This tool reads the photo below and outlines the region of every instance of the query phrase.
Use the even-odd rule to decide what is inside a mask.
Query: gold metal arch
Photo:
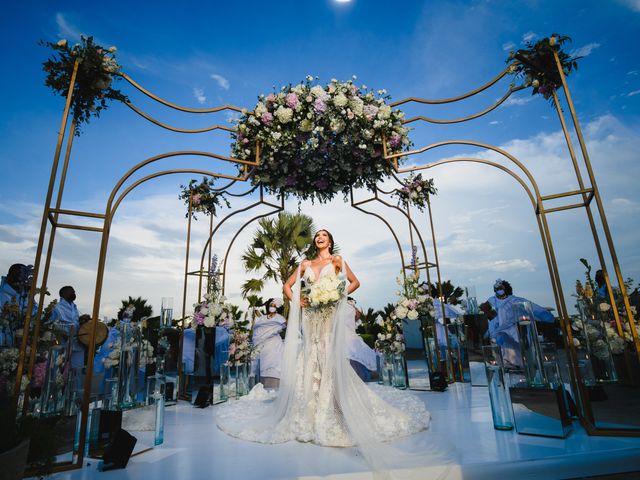
[[[482,143],[459,140],[441,142],[397,155],[389,155],[383,138],[384,157],[392,163],[396,172],[401,173],[457,162],[474,162],[499,168],[515,178],[525,190],[534,207],[550,271],[550,276],[566,342],[571,339],[571,330],[568,326],[568,315],[546,214],[584,207],[592,230],[600,264],[603,270],[610,299],[613,303],[613,288],[610,282],[603,250],[600,244],[595,216],[590,204],[595,200],[600,220],[628,319],[633,317],[612,237],[584,139],[562,68],[556,54],[556,62],[564,93],[586,171],[588,183],[582,176],[577,156],[557,94],[553,98],[580,189],[542,196],[535,180],[523,164],[500,149]],[[236,176],[221,174],[213,175],[232,180],[246,181],[250,174],[250,167],[258,165],[260,160],[260,145],[256,144],[256,157],[251,162],[209,152],[187,151],[171,152],[155,156],[134,166],[118,182],[111,193],[104,213],[100,213],[61,209],[76,123],[68,120],[78,67],[77,61],[71,73],[71,79],[58,135],[44,208],[34,264],[34,279],[30,291],[23,331],[28,333],[32,318],[31,312],[39,277],[41,292],[31,340],[32,346],[28,361],[26,357],[29,336],[25,334],[22,339],[15,389],[18,393],[22,374],[30,376],[32,372],[40,321],[54,246],[55,235],[58,227],[102,233],[91,322],[93,333],[98,317],[111,221],[121,203],[132,190],[146,181],[165,175],[188,172],[205,174],[205,170],[185,169],[168,170],[148,175],[121,190],[132,175],[141,168],[160,159],[192,155],[204,156],[230,164],[243,165],[244,171]],[[420,167],[400,168],[399,158],[419,154],[442,145],[469,145],[489,149],[507,158],[521,169],[527,181],[508,168],[490,160],[472,159],[449,159]],[[580,401],[583,407],[582,418],[589,434],[622,435],[640,435],[640,428],[622,428],[598,425],[586,390],[580,378],[572,342],[568,342],[572,379],[577,384]],[[95,341],[92,335],[90,342],[90,352],[85,380],[85,396],[83,405],[79,447],[76,460],[57,465],[56,471],[82,467],[86,434],[86,423]],[[410,103],[421,105],[441,105],[465,100],[493,86],[511,71],[512,63],[489,82],[462,95],[440,100],[429,100],[411,96],[390,105],[394,107]],[[241,108],[227,105],[208,109],[195,109],[179,106],[152,93],[123,73],[122,78],[146,96],[164,106],[179,111],[192,114],[214,114],[225,111],[244,112]],[[495,110],[512,94],[523,88],[511,86],[498,101],[467,117],[441,120],[422,115],[405,120],[405,124],[421,121],[439,124],[451,124],[479,118]],[[179,128],[157,120],[140,108],[127,101],[127,106],[143,119],[167,131],[196,134],[218,131],[229,133],[232,129],[218,125],[194,129]],[[100,220],[103,226],[61,223],[58,218],[65,215]],[[545,205],[548,201],[579,196],[582,202],[549,208]],[[636,360],[640,352],[640,340],[633,321],[627,321],[633,338]],[[44,266],[41,270],[44,245],[48,224],[51,228]],[[623,325],[617,310],[613,309],[617,330],[622,333]],[[65,139],[67,143],[60,178],[58,172]],[[435,245],[430,202],[429,211],[433,241]],[[384,220],[376,214],[358,207],[357,209]],[[52,206],[53,194],[57,185],[59,192]],[[630,371],[631,377],[639,372]],[[402,263],[404,258],[400,247]]]

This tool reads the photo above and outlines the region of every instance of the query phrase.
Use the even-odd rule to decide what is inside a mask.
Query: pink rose
[[[196,194],[192,196],[192,204],[195,205],[199,205],[201,202],[201,194]]]

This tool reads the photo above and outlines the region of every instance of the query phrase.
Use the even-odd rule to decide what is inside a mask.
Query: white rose
[[[418,317],[418,312],[415,310],[410,310],[407,315],[407,318],[411,320],[416,320]]]
[[[600,303],[599,306],[600,311],[605,312],[610,310],[611,309],[611,305],[607,303],[603,302],[604,303]]]
[[[260,117],[262,114],[267,112],[267,109],[263,102],[258,102],[258,103],[255,108],[254,112],[256,116]]]
[[[117,52],[117,48],[114,46],[112,46],[108,48],[108,52],[112,53],[116,53]]]
[[[293,117],[293,110],[287,107],[281,106],[279,106],[275,113],[276,118],[282,123],[287,123],[291,121]]]
[[[66,47],[68,42],[67,41],[66,39],[62,39],[57,42],[57,46],[64,48]]]
[[[317,85],[313,87],[312,87],[310,91],[312,95],[316,97],[317,98],[325,98],[327,94],[326,93],[326,92],[322,86]]]
[[[340,108],[348,104],[348,100],[347,98],[344,94],[340,93],[334,97],[333,100],[334,105],[335,105]]]

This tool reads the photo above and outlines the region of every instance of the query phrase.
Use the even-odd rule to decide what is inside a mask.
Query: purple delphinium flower
[[[295,185],[296,183],[296,178],[294,175],[290,175],[286,177],[285,184],[290,187]]]
[[[325,190],[328,186],[329,185],[327,180],[323,178],[316,180],[314,183],[317,188],[321,190]]]
[[[274,118],[272,113],[270,112],[264,112],[261,116],[261,120],[263,124],[267,125],[271,124]]]
[[[295,109],[297,106],[299,102],[298,96],[294,93],[292,92],[286,95],[286,103],[289,108]]]

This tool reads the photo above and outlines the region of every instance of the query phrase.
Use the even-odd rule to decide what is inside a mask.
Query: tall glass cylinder
[[[56,345],[49,348],[46,360],[38,363],[34,368],[34,380],[38,382],[37,376],[38,369],[43,369],[44,371],[40,401],[41,405],[40,407],[42,415],[55,415],[63,412],[65,404],[65,375],[69,375],[68,349],[68,345]]]
[[[137,326],[123,322],[120,327],[121,347],[121,351],[119,365],[119,383],[118,392],[119,408],[127,409],[136,405],[136,398],[141,386],[139,384],[139,371],[141,339],[140,331]]]
[[[505,383],[504,368],[500,347],[496,345],[482,346],[485,367],[488,383],[488,387],[492,413],[494,428],[498,430],[511,430],[514,426],[512,406],[509,398],[507,388]]]
[[[160,328],[169,328],[171,327],[173,312],[173,297],[162,297],[161,310],[161,323]]]
[[[407,379],[406,370],[405,355],[402,353],[395,353],[392,358],[393,368],[393,386],[404,391],[407,387]]]
[[[246,363],[242,363],[235,366],[235,378],[236,394],[236,398],[249,394],[249,374],[248,376],[249,365]]]
[[[225,363],[220,366],[220,398],[219,396],[220,401],[225,401],[229,399],[230,395],[230,368],[229,364],[225,362]]]
[[[378,384],[382,385],[384,380],[383,381],[384,373],[384,357],[382,353],[377,352],[376,357],[377,382]]]
[[[393,355],[390,353],[384,353],[383,366],[383,385],[388,386],[393,386]]]
[[[542,356],[535,319],[533,313],[531,303],[527,301],[514,301],[512,307],[514,316],[517,322],[520,350],[522,357],[523,366],[528,384],[532,387],[543,387],[549,384],[545,376]]]

